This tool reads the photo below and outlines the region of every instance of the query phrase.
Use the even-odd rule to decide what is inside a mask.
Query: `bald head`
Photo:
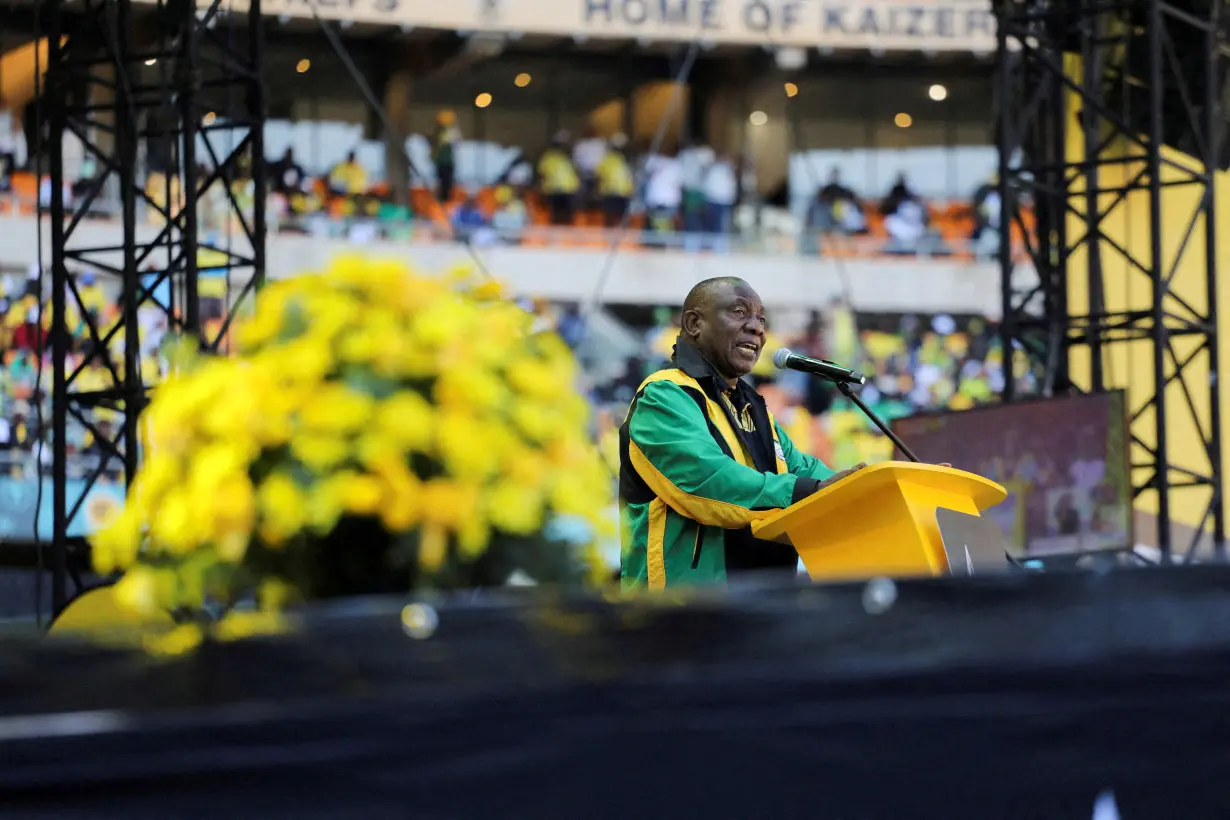
[[[700,310],[711,304],[716,296],[732,288],[741,288],[751,291],[750,285],[745,281],[736,277],[715,277],[698,282],[688,293],[684,301],[683,310],[685,314],[689,311]]]
[[[682,317],[682,333],[731,385],[755,367],[765,340],[765,311],[759,296],[745,281],[736,277],[720,277],[699,282],[686,296]]]

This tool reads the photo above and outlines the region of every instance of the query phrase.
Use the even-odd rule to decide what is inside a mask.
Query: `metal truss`
[[[1225,20],[1220,0],[1181,4],[1147,0],[994,0],[998,24],[998,150],[1002,224],[1000,256],[1003,315],[1000,337],[1005,350],[1025,350],[1031,373],[1044,395],[1075,390],[1074,381],[1096,391],[1107,388],[1108,347],[1125,343],[1148,343],[1153,374],[1149,398],[1130,409],[1133,441],[1147,457],[1133,462],[1134,494],[1157,493],[1158,545],[1162,563],[1188,559],[1210,541],[1216,557],[1225,558],[1216,307],[1216,225],[1214,178],[1222,148],[1221,92],[1226,68]],[[1123,260],[1130,273],[1151,288],[1151,307],[1134,310],[1108,310],[1105,303],[1104,254]],[[1143,254],[1127,248],[1106,233],[1106,218],[1135,191],[1147,191],[1147,243]],[[1183,551],[1176,551],[1171,515],[1171,491],[1190,488],[1208,496],[1202,520]],[[1189,187],[1199,205],[1181,216],[1181,240],[1173,258],[1164,258],[1162,191],[1174,187]],[[1175,464],[1167,424],[1188,415],[1202,442],[1197,468]],[[1183,264],[1203,272],[1202,307],[1173,288],[1176,273]],[[1088,277],[1088,311],[1072,313],[1067,288],[1075,275]],[[1021,368],[1006,354],[1004,399],[1011,402],[1021,390]],[[1081,347],[1089,350],[1089,373],[1070,373],[1069,353]],[[1029,266],[1017,265],[1011,246],[1014,232],[1024,236]],[[1083,156],[1068,155],[1070,128],[1084,131]],[[1163,145],[1178,146],[1187,156],[1184,162],[1163,151]],[[1210,405],[1208,413],[1198,412],[1196,394],[1203,391]],[[1065,55],[1080,56],[1079,65],[1065,65]],[[1183,290],[1191,294],[1192,274],[1187,273]],[[1176,221],[1172,212],[1167,231],[1173,237]],[[1203,230],[1203,242],[1192,241],[1197,227]],[[1153,446],[1141,440],[1147,424]],[[1035,226],[1027,225],[1027,208],[1032,208]]]
[[[139,415],[147,401],[149,373],[141,365],[151,355],[145,330],[163,323],[170,334],[198,338],[204,351],[217,351],[243,298],[263,283],[265,264],[265,203],[263,37],[260,0],[245,3],[241,14],[231,15],[219,0],[206,7],[184,0],[149,5],[128,0],[48,0],[50,47],[44,101],[50,168],[49,232],[51,243],[51,422],[53,527],[51,545],[52,603],[57,613],[68,601],[68,561],[82,550],[83,506],[90,489],[99,479],[120,477],[130,484],[140,460]],[[119,294],[119,315],[109,319],[91,312],[76,277],[88,268]],[[64,143],[75,136],[98,171],[88,182],[76,178],[65,156]],[[86,490],[69,495],[68,488],[84,433],[99,459],[74,478],[85,480]],[[201,298],[207,275],[225,296],[212,322],[201,310],[218,302]],[[166,178],[160,187],[149,183],[145,158],[155,158]],[[205,235],[208,213],[218,219],[217,238]],[[91,217],[117,209],[119,221],[99,222]],[[84,329],[74,340],[72,323]]]

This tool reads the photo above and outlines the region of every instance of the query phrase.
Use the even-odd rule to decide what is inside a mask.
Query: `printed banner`
[[[421,0],[262,0],[262,11],[270,16],[313,17],[313,10],[323,18],[340,21],[477,32],[507,32],[600,38],[643,38],[656,41],[706,41],[716,44],[779,45],[841,49],[872,49],[926,51],[992,51],[995,47],[995,24],[989,0],[683,0],[454,0],[430,4]],[[223,10],[247,11],[248,0],[223,0]],[[202,7],[209,7],[209,0],[197,0]]]

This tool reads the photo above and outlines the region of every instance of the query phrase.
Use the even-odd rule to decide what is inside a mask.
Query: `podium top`
[[[1009,495],[1004,487],[984,477],[958,469],[927,464],[894,461],[870,465],[813,494],[807,498],[752,525],[753,535],[764,540],[775,540],[785,534],[787,520],[796,513],[806,509],[808,519],[840,510],[848,514],[872,514],[871,510],[859,509],[863,503],[877,503],[877,494],[902,482],[940,492],[966,495],[980,512],[1002,502]]]

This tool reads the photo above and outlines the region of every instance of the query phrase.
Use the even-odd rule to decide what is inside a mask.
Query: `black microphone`
[[[863,374],[828,361],[816,359],[796,354],[787,348],[780,348],[773,356],[773,363],[779,369],[790,369],[815,375],[838,384],[847,384],[864,385],[866,380]]]

